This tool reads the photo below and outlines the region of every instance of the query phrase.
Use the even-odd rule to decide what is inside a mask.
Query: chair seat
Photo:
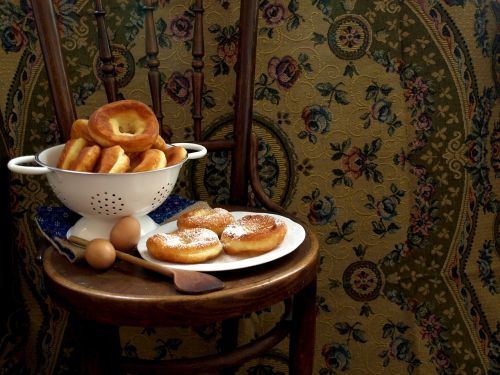
[[[44,258],[45,282],[53,297],[71,311],[87,319],[107,324],[137,326],[173,326],[181,324],[203,324],[239,316],[245,313],[268,307],[292,296],[306,286],[316,277],[318,250],[316,238],[306,230],[305,240],[295,251],[279,259],[257,266],[242,269],[213,273],[225,283],[224,289],[204,295],[184,295],[177,292],[168,278],[123,261],[118,260],[112,268],[103,272],[91,269],[85,262],[77,263],[70,263],[54,249],[49,249]]]

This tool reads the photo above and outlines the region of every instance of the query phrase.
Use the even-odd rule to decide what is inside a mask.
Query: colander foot
[[[67,232],[67,238],[74,236],[82,238],[89,241],[98,238],[109,239],[110,232],[115,224],[120,218],[112,219],[103,219],[99,217],[84,216],[77,221]],[[137,216],[135,218],[139,221],[141,228],[141,236],[159,227],[159,225],[147,215]]]

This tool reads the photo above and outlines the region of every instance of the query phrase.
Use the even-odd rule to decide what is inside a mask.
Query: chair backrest
[[[202,141],[202,97],[204,82],[204,71],[203,0],[195,0],[192,9],[194,16],[194,31],[192,49],[193,127],[194,141],[205,145],[209,151],[231,151],[231,171],[230,204],[248,205],[248,185],[250,181],[255,195],[265,207],[277,211],[284,211],[268,198],[261,186],[257,171],[257,139],[252,133],[252,116],[258,11],[258,0],[242,0],[240,4],[238,59],[238,68],[236,74],[233,139]],[[71,125],[77,117],[77,113],[70,86],[59,35],[52,0],[38,0],[33,2],[33,11],[52,96],[55,109],[56,119],[64,140],[69,138]],[[169,127],[162,124],[163,120],[160,80],[160,62],[158,58],[159,49],[155,30],[154,11],[157,0],[143,0],[146,62],[148,69],[148,78],[151,96],[151,106],[162,126],[164,138],[170,143],[172,133]],[[101,62],[101,78],[109,102],[114,101],[119,97],[115,80],[115,70],[105,18],[105,12],[101,0],[93,0],[97,25],[99,58]]]

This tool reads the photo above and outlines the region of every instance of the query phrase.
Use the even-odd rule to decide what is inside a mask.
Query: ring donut
[[[177,221],[177,226],[179,229],[196,228],[206,228],[212,230],[220,236],[225,228],[230,224],[234,223],[235,219],[230,212],[222,208],[198,208],[186,212],[180,215]]]
[[[150,148],[155,142],[159,134],[159,123],[153,111],[144,103],[134,100],[120,100],[102,106],[92,113],[88,122],[88,130],[91,137],[100,145],[104,147],[110,147],[115,145],[119,145],[127,152],[141,152]]]
[[[190,229],[179,230],[168,234],[162,233],[155,234],[146,240],[146,245],[149,252],[156,259],[169,262],[186,264],[201,263],[216,257],[222,252],[222,245],[216,233],[206,228],[194,228]]]
[[[233,255],[258,255],[274,249],[283,241],[287,231],[287,227],[283,220],[267,215],[256,215],[247,215],[236,221],[236,223],[228,225],[221,234],[221,241],[224,247],[224,251],[228,254]]]
[[[91,136],[89,132],[88,125],[88,120],[86,119],[78,119],[73,122],[70,132],[70,138],[72,139],[79,138],[83,138],[92,143],[95,143],[94,139]]]
[[[97,145],[88,146],[83,148],[78,155],[78,156],[71,164],[69,169],[71,170],[83,172],[93,172],[95,166],[100,156],[101,152],[101,148]]]
[[[163,139],[161,135],[158,135],[158,136],[152,146],[153,149],[158,149],[166,153],[168,149],[168,146],[164,139]]]
[[[117,145],[111,147],[103,149],[101,152],[100,158],[98,162],[97,169],[97,173],[124,173],[128,171],[130,166],[130,159],[125,153],[122,147]]]
[[[163,151],[156,149],[148,149],[141,154],[138,159],[138,164],[131,168],[131,172],[141,172],[154,170],[166,167],[167,163],[166,157]]]
[[[175,165],[176,164],[185,160],[187,156],[187,152],[186,149],[180,146],[169,146],[165,153],[167,160],[167,166]]]
[[[71,139],[66,142],[62,152],[59,157],[57,167],[63,169],[69,170],[73,162],[77,159],[79,154],[83,148],[89,145],[89,142],[83,138],[74,138],[76,139]]]

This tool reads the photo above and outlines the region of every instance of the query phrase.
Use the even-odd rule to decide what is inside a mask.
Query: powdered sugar
[[[276,226],[281,226],[285,223],[279,218],[274,218],[270,216],[264,215],[248,215],[241,218],[234,224],[229,225],[224,229],[223,234],[223,238],[239,239],[247,235],[250,235],[254,233],[267,233],[272,231]]]
[[[220,208],[201,208],[186,212],[181,218],[184,220],[191,218],[196,220],[211,221],[226,220],[231,215],[227,210]]]
[[[223,232],[224,236],[227,236],[231,238],[238,238],[248,233],[248,229],[243,226],[235,224],[231,224],[225,228]]]
[[[218,237],[216,233],[210,230],[203,228],[194,228],[192,229],[186,229],[180,230],[170,233],[159,233],[160,236],[164,238],[168,246],[173,247],[192,247],[205,246],[210,245],[219,241]]]

